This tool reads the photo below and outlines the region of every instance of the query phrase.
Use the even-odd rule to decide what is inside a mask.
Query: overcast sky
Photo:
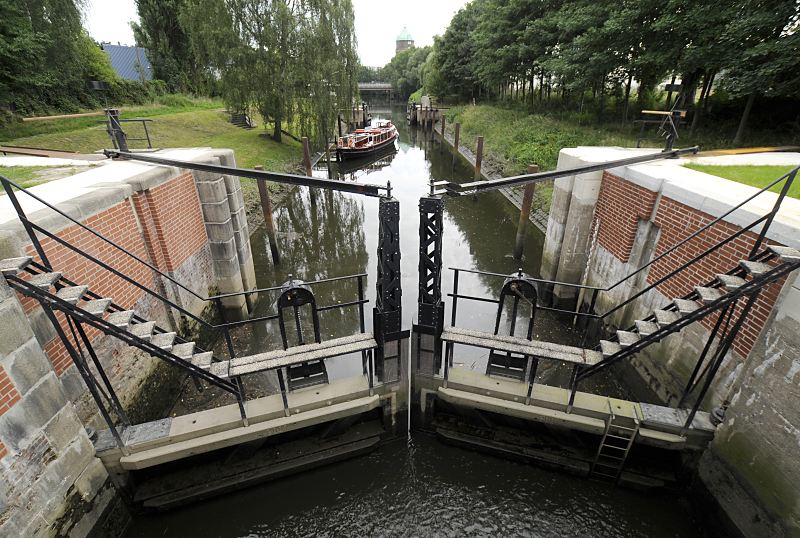
[[[395,38],[406,26],[419,47],[432,44],[434,35],[443,33],[452,17],[469,0],[353,0],[355,12],[355,23],[361,61],[363,65],[376,66],[385,65],[395,53]],[[134,0],[89,0],[85,16],[86,26],[91,36],[99,41],[133,45],[134,39],[128,23],[133,20],[138,20]]]

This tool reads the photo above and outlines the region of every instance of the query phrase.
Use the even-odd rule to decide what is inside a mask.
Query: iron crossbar
[[[321,188],[373,197],[388,197],[391,193],[391,186],[348,182],[292,174],[258,170],[172,159],[157,156],[111,150],[103,150],[106,156],[112,158],[138,161],[152,164],[240,177],[244,177],[261,181],[265,181],[316,188]]]
[[[665,151],[610,161],[567,169],[514,176],[499,179],[461,183],[450,181],[446,182],[444,192],[453,196],[464,196],[511,187],[541,182],[563,177],[644,163],[658,160],[675,158],[688,154],[696,154],[699,150],[698,145],[694,147]]]

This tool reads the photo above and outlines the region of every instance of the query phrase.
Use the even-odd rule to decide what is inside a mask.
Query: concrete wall
[[[0,536],[12,537],[61,535],[73,528],[81,536],[80,529],[90,529],[96,519],[93,515],[102,512],[114,494],[106,484],[107,474],[100,460],[94,457],[94,448],[54,369],[34,335],[20,303],[4,279],[0,278],[0,408]]]
[[[0,465],[6,474],[0,482],[0,523],[15,531],[35,522],[26,533],[3,533],[0,526],[0,535],[54,534],[75,525],[77,535],[91,528],[79,516],[113,497],[103,469],[82,426],[105,427],[80,376],[41,308],[32,300],[15,296],[1,278],[3,302],[0,306],[0,330],[10,330],[7,346],[0,342]],[[216,289],[233,293],[254,287],[255,278],[241,191],[237,177],[220,177],[213,180],[222,188],[210,194],[206,182],[187,171],[127,162],[109,162],[81,174],[36,187],[31,191],[203,297]],[[134,420],[145,418],[166,403],[165,393],[154,391],[153,379],[182,378],[181,371],[88,327],[88,334],[115,389]],[[194,314],[201,315],[208,303],[22,193],[19,200],[31,220]],[[65,276],[165,327],[180,332],[187,327],[177,309],[167,307],[152,295],[47,237],[41,241],[51,266]],[[0,198],[0,258],[36,254],[7,197]],[[194,149],[166,151],[167,158],[234,164],[232,153],[224,150]],[[226,304],[237,317],[247,316],[248,304],[241,297]],[[228,239],[219,241],[218,224],[227,225]],[[64,521],[56,523],[58,516],[73,511]]]
[[[729,353],[703,405],[709,409],[731,398],[732,403],[711,450],[702,458],[701,479],[736,524],[749,535],[773,532],[800,534],[800,495],[795,457],[800,439],[800,411],[795,404],[798,390],[794,375],[800,371],[800,295],[795,275],[766,287]],[[757,189],[684,168],[677,159],[557,180],[542,268],[544,278],[608,288],[755,193]],[[632,359],[625,373],[641,380],[652,398],[675,405],[717,318],[713,315],[652,346]],[[595,310],[602,314],[771,209],[777,196],[768,192],[752,201],[698,237],[610,291],[601,293]],[[653,288],[630,305],[608,318],[609,328],[624,328],[717,275],[726,272],[747,256],[757,235],[748,232],[692,266],[688,271]],[[767,237],[772,243],[800,248],[800,201],[787,198]],[[598,155],[620,158],[619,148],[577,148],[562,150],[559,167],[570,167],[599,160]],[[555,288],[555,300],[574,304],[576,293],[566,288]],[[763,155],[755,160],[765,165]]]

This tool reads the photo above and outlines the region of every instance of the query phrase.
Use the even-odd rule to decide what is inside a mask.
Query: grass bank
[[[734,181],[755,187],[760,189],[765,187],[785,174],[796,167],[793,166],[742,166],[720,165],[709,165],[693,164],[689,163],[685,167]],[[800,178],[794,181],[787,194],[788,196],[800,199]],[[773,192],[780,192],[783,186],[783,182],[769,189]]]
[[[181,96],[166,96],[152,105],[122,109],[122,118],[150,118],[154,120],[148,127],[154,147],[202,147],[229,148],[235,151],[238,166],[250,168],[262,164],[266,169],[279,172],[299,170],[302,157],[301,144],[286,136],[281,144],[273,141],[262,127],[250,130],[242,129],[230,124],[221,102],[209,99],[191,99]],[[90,153],[109,146],[110,142],[100,116],[7,124],[0,129],[0,144],[23,146]],[[243,177],[242,182],[248,214],[253,213],[259,206],[256,182]],[[139,123],[124,124],[130,138],[144,137],[144,133]],[[270,188],[278,200],[285,188],[274,183]],[[142,142],[131,142],[131,148],[145,147]]]
[[[452,132],[454,123],[461,122],[461,143],[474,149],[477,135],[485,136],[485,159],[496,170],[504,175],[513,175],[523,172],[529,164],[537,163],[542,171],[555,169],[560,148],[584,145],[635,147],[639,129],[630,121],[623,126],[618,120],[600,124],[583,116],[563,113],[546,114],[529,112],[521,107],[488,104],[475,106],[467,105],[451,107],[446,113],[448,131]],[[711,126],[699,130],[692,136],[685,127],[679,130],[680,138],[675,147],[700,146],[702,151],[732,147],[725,133]],[[776,134],[769,130],[758,130],[754,128],[748,130],[743,146],[790,145],[799,143],[789,133]],[[644,145],[663,148],[663,141],[653,140]]]

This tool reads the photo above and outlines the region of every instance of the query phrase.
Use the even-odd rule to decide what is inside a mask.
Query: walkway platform
[[[568,389],[538,384],[534,385],[531,402],[526,405],[527,383],[493,377],[463,368],[453,367],[449,372],[447,387],[439,387],[437,391],[439,398],[453,405],[486,411],[593,434],[602,435],[612,410],[618,423],[634,425],[634,418],[640,421],[639,434],[635,442],[669,450],[701,450],[713,439],[715,428],[711,423],[708,413],[698,411],[684,437],[680,433],[688,412],[683,410],[623,400],[577,391],[571,412],[566,412],[569,395]]]
[[[107,466],[125,470],[138,470],[240,444],[368,412],[381,406],[380,397],[376,394],[370,396],[367,377],[358,376],[294,391],[288,393],[289,415],[284,412],[281,394],[275,394],[245,402],[249,423],[246,427],[242,421],[237,404],[132,426],[123,432],[126,448],[126,454],[117,446],[109,431],[100,432],[95,443],[96,454]]]

